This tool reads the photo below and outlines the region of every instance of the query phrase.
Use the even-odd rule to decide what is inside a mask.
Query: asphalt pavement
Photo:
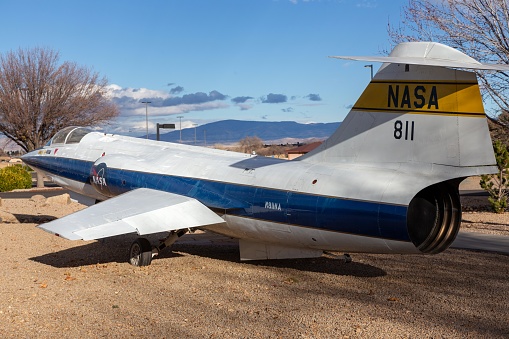
[[[453,248],[461,249],[478,250],[502,253],[509,254],[509,236],[497,235],[485,234],[474,232],[459,232],[455,240],[451,246]]]

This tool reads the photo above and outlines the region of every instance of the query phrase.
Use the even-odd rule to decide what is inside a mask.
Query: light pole
[[[146,107],[146,136],[147,140],[149,138],[148,133],[148,104],[152,103],[149,101],[141,101],[141,103],[144,103]]]
[[[196,131],[196,127],[199,125],[195,123],[193,125],[195,134],[194,136],[195,138],[194,137],[195,141],[194,139],[194,145],[196,145],[197,137]]]
[[[179,127],[180,131],[180,141],[178,142],[182,143],[182,126],[181,121],[183,117],[184,116],[178,116],[176,117],[180,119],[180,129]]]
[[[373,79],[373,64],[370,64],[363,66],[367,68],[368,67],[369,67],[371,71],[371,79]]]

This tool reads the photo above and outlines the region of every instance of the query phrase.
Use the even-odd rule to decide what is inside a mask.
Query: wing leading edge
[[[175,194],[144,188],[140,188],[110,199],[67,216],[38,226],[44,230],[70,240],[91,240],[135,232],[140,235],[213,225],[225,223],[223,219],[204,205],[195,199]]]

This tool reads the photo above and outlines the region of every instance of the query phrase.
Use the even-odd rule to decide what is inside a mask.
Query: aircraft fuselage
[[[401,177],[397,170],[347,165],[319,165],[257,156],[186,145],[152,141],[121,136],[89,133],[79,143],[48,146],[40,150],[31,159],[31,165],[42,171],[56,183],[78,193],[100,200],[104,200],[138,188],[155,189],[195,198],[227,221],[227,227],[208,227],[215,232],[238,238],[270,243],[274,241],[311,248],[357,252],[387,252],[420,253],[410,240],[407,228],[407,209],[411,196],[406,201],[389,201],[390,197],[383,195],[396,177]]]

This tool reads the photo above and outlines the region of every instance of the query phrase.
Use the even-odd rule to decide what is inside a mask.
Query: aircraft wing
[[[137,232],[140,235],[225,223],[223,219],[197,200],[192,198],[151,189],[140,188],[107,200],[67,216],[38,226],[44,230],[70,240],[90,240]]]

